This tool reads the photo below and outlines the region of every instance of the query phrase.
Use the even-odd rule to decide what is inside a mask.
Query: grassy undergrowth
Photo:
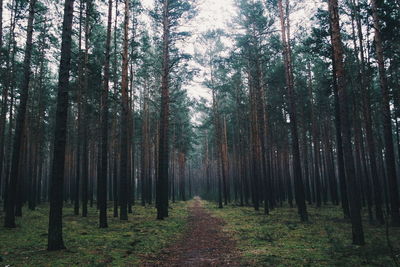
[[[98,214],[95,208],[89,208],[89,217],[74,216],[72,206],[67,205],[64,209],[64,242],[68,249],[60,252],[46,252],[48,217],[48,205],[39,206],[35,211],[24,210],[24,216],[17,219],[17,228],[9,230],[0,225],[0,266],[124,266],[138,266],[141,260],[151,255],[157,254],[160,250],[175,240],[185,228],[187,215],[187,207],[186,203],[181,202],[171,205],[170,217],[162,221],[156,220],[156,209],[151,207],[134,206],[134,213],[129,215],[129,221],[122,222],[117,218],[112,217],[112,208],[108,212],[109,229],[98,229]],[[0,214],[1,224],[4,219],[4,214]]]
[[[309,206],[310,223],[300,223],[296,208],[283,207],[273,210],[268,217],[261,212],[256,212],[253,208],[243,207],[227,206],[219,210],[213,202],[205,205],[217,216],[225,220],[224,230],[231,234],[237,243],[246,264],[258,266],[395,266],[394,262],[387,244],[384,226],[373,226],[364,220],[364,226],[366,246],[351,246],[351,224],[343,219],[341,209],[334,206],[328,206],[318,209]],[[400,229],[390,228],[390,239],[398,257],[400,253]]]

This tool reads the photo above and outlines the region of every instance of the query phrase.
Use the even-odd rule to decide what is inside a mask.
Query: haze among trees
[[[0,264],[7,266],[290,266],[399,266],[400,257],[400,0],[317,0],[313,2],[294,0],[232,0],[231,16],[222,27],[210,17],[204,26],[198,18],[210,0],[0,0],[0,220]]]

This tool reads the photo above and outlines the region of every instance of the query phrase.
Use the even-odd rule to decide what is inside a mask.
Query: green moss
[[[273,210],[267,217],[261,212],[256,212],[253,208],[247,207],[227,206],[222,209],[218,209],[215,204],[207,202],[206,207],[217,216],[225,220],[224,230],[231,234],[236,240],[243,257],[245,264],[261,266],[383,266],[394,266],[386,240],[385,226],[372,226],[365,219],[364,224],[365,238],[367,243],[364,247],[351,245],[351,224],[343,219],[341,209],[335,206],[326,206],[319,209],[308,207],[310,222],[305,224],[300,222],[295,208],[284,207]],[[400,249],[400,229],[390,228],[390,238],[395,248]]]
[[[112,217],[112,209],[107,210],[109,226],[106,230],[98,228],[98,214],[95,208],[89,208],[89,217],[74,216],[72,206],[68,205],[64,208],[64,239],[67,250],[55,252],[46,252],[48,219],[48,205],[39,206],[35,211],[24,210],[24,216],[17,219],[17,229],[10,229],[0,228],[0,266],[6,265],[15,266],[117,266],[138,265],[142,259],[155,254],[179,237],[186,225],[187,211],[187,203],[179,202],[171,206],[170,217],[162,221],[156,220],[156,210],[152,207],[135,206],[133,215],[129,214],[129,221],[124,222]],[[4,216],[0,214],[0,221],[4,220]]]

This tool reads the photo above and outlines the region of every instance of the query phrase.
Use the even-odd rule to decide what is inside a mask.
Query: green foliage
[[[24,218],[18,220],[16,229],[0,229],[0,265],[22,266],[117,266],[138,265],[142,259],[157,253],[163,248],[176,240],[184,229],[186,224],[187,211],[185,203],[181,202],[171,205],[170,217],[162,221],[154,220],[156,211],[153,207],[134,207],[134,214],[129,217],[129,221],[124,222],[112,217],[112,208],[109,209],[109,228],[103,229],[98,228],[98,214],[95,208],[89,209],[89,217],[85,218],[78,216],[73,216],[73,206],[67,205],[64,210],[64,237],[67,250],[56,252],[50,252],[46,251],[48,206],[44,205],[40,206],[34,211],[24,210]]]
[[[351,245],[351,228],[349,222],[343,219],[340,207],[329,206],[319,209],[308,207],[310,219],[310,223],[304,224],[299,222],[296,210],[285,206],[274,210],[267,216],[260,212],[255,212],[252,208],[244,207],[227,206],[223,209],[217,209],[215,204],[207,202],[207,207],[228,223],[224,226],[224,230],[232,234],[242,252],[246,264],[258,266],[387,266],[395,266],[390,255],[390,251],[387,245],[384,227],[371,226],[368,222],[364,222],[366,239],[368,243],[364,246],[357,246]],[[390,237],[395,248],[400,249],[400,229],[390,228]]]

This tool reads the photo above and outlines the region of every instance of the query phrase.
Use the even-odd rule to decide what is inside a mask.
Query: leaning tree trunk
[[[69,79],[70,73],[72,33],[73,8],[74,0],[65,0],[61,50],[61,54],[59,76],[56,115],[53,158],[53,163],[51,177],[50,204],[48,240],[48,250],[59,250],[65,248],[62,233],[62,217],[63,195],[64,171],[65,153],[67,130],[68,100]]]

